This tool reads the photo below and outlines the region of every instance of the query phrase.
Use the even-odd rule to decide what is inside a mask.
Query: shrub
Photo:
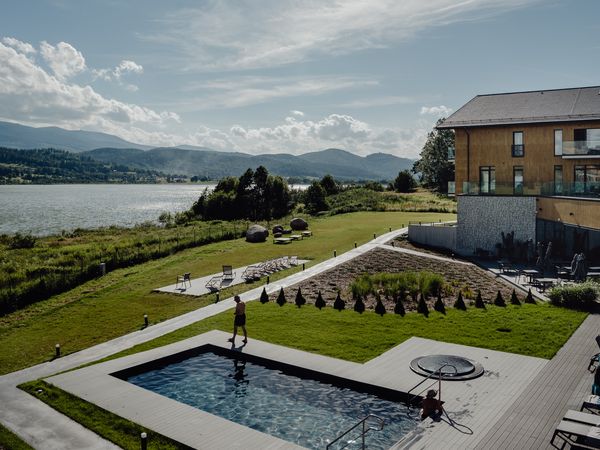
[[[548,295],[550,300],[553,305],[574,309],[586,311],[590,311],[594,309],[600,287],[597,283],[588,281],[577,285],[571,285],[556,287],[552,288]]]
[[[480,290],[478,290],[478,293],[475,302],[475,307],[478,308],[485,309],[485,304],[483,301]]]
[[[531,289],[529,289],[528,292],[527,296],[525,300],[525,303],[534,304],[536,304],[536,302],[532,294]]]
[[[334,309],[340,311],[344,309],[345,309],[345,301],[341,299],[341,296],[339,290],[338,293],[333,305]]]
[[[326,306],[326,303],[322,296],[320,291],[319,291],[315,302],[315,306],[321,310],[322,308]]]
[[[260,302],[264,304],[265,303],[269,302],[269,297],[267,293],[266,292],[266,288],[263,288],[263,290],[260,297]]]
[[[438,296],[436,301],[434,305],[434,310],[443,314],[446,314],[445,307],[444,302],[443,304],[441,293],[441,289],[438,293]]]
[[[506,305],[505,301],[504,300],[500,291],[499,292],[498,290],[497,295],[494,301],[494,305],[501,307],[505,307]]]
[[[17,232],[10,240],[8,245],[10,249],[26,249],[33,248],[36,242],[36,238],[28,234],[26,235],[22,235]]]
[[[462,292],[463,291],[459,291],[457,299],[454,304],[454,308],[465,311],[467,309],[463,299]]]
[[[513,289],[511,296],[510,303],[514,305],[521,305],[521,303],[518,298],[516,294],[516,291]]]
[[[405,310],[402,299],[400,298],[399,297],[396,301],[394,309],[394,313],[403,316],[405,315]]]
[[[278,297],[276,301],[279,306],[283,306],[286,302],[286,300],[283,288],[280,288],[280,293],[279,291]]]
[[[300,307],[306,303],[306,301],[302,294],[301,289],[299,286],[295,300],[295,304],[299,307]]]
[[[417,312],[426,316],[426,318],[429,314],[429,310],[427,305],[425,301],[425,298],[423,294],[421,294],[418,304],[417,308]]]
[[[385,306],[384,305],[381,300],[378,296],[377,301],[375,308],[375,313],[380,314],[378,315],[383,316],[386,312]]]
[[[356,297],[354,307],[354,311],[355,311],[361,314],[365,311],[365,306],[361,296],[360,295]]]

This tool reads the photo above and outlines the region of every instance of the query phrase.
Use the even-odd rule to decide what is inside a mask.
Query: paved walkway
[[[154,291],[176,294],[195,296],[200,296],[216,292],[223,289],[246,282],[246,279],[241,277],[249,266],[242,267],[233,269],[233,278],[221,281],[216,279],[222,275],[222,272],[198,278],[192,279],[188,282],[184,283],[178,283],[156,289]],[[296,260],[295,266],[289,265],[270,272],[275,273],[279,271],[288,269],[307,262],[309,260]],[[210,280],[215,280],[214,288],[206,287]],[[262,263],[257,263],[253,265],[258,265]]]
[[[5,375],[0,377],[0,422],[35,448],[64,450],[97,449],[112,449],[116,447],[16,387],[19,384],[45,377],[98,360],[141,343],[146,342],[206,318],[220,313],[234,307],[233,297],[160,323],[144,329],[60,358],[55,360]],[[405,228],[384,234],[363,245],[273,283],[265,286],[269,294],[277,292],[281,288],[293,285],[346,262],[377,247],[406,232]],[[257,300],[264,287],[260,286],[240,295],[243,301]]]

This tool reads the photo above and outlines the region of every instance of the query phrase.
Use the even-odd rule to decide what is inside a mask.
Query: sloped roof
[[[475,97],[450,116],[436,128],[453,128],[513,124],[555,122],[590,120],[600,120],[600,86],[563,89],[531,91],[510,93],[479,95]]]

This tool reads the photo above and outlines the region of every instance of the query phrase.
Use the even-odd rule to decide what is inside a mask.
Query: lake
[[[71,185],[0,185],[0,234],[29,233],[40,236],[59,233],[63,230],[72,230],[76,228],[95,228],[113,225],[129,227],[139,223],[149,221],[156,222],[162,212],[179,212],[189,209],[207,187],[212,190],[215,185],[165,184],[136,185],[102,184],[89,184]],[[307,186],[289,186],[302,189]]]
[[[59,233],[63,230],[71,230],[77,228],[96,228],[104,226],[115,225],[128,227],[146,221],[156,222],[160,214],[165,211],[173,213],[189,209],[205,189],[206,185],[184,185],[164,184],[138,185],[85,184],[81,185],[0,185],[0,234],[17,232],[44,235]]]

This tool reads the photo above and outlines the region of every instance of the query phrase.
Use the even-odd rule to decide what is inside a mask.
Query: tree
[[[333,307],[339,311],[342,311],[345,307],[345,301],[341,299],[340,293],[338,290],[337,296],[334,302]]]
[[[416,187],[416,182],[412,174],[407,170],[402,170],[398,175],[394,181],[393,186],[394,190],[401,193],[405,193],[412,192]]]
[[[328,210],[328,205],[325,198],[326,192],[320,183],[315,181],[306,189],[304,197],[304,201],[306,210],[309,214],[314,214],[320,211],[324,211]]]
[[[339,187],[337,183],[333,177],[329,174],[327,174],[321,179],[320,183],[326,193],[326,195],[333,195],[338,193],[339,191]]]
[[[500,291],[498,291],[497,295],[494,301],[494,305],[501,307],[505,307],[506,305],[506,304]]]
[[[421,159],[414,163],[412,171],[420,176],[423,185],[440,193],[447,193],[447,187],[448,181],[454,180],[454,165],[448,161],[448,149],[454,146],[454,130],[439,130],[435,128],[428,135],[427,140],[420,154]],[[436,126],[442,123],[443,119],[439,119]]]
[[[429,314],[429,310],[423,294],[421,293],[417,307],[417,312],[424,315],[425,315],[427,318]]]
[[[459,291],[457,299],[454,304],[454,308],[465,311],[467,309],[463,299],[462,292],[463,291]]]
[[[295,302],[295,303],[299,308],[306,303],[306,301],[303,295],[302,296],[301,288],[299,287],[296,295]]]
[[[434,305],[434,310],[446,315],[445,306],[443,302],[441,292],[441,288],[438,292],[438,295],[436,301]]]
[[[322,308],[326,306],[326,303],[322,296],[320,291],[319,291],[315,302],[315,306],[321,310]]]
[[[360,295],[359,295],[355,298],[354,311],[355,311],[361,314],[365,311],[365,305]]]
[[[513,289],[511,296],[510,303],[514,305],[521,305],[521,303],[517,296],[516,291]]]
[[[479,289],[478,292],[475,302],[475,307],[478,308],[485,309],[485,302],[484,304],[482,297],[481,292]]]
[[[266,292],[266,288],[263,288],[263,290],[260,297],[260,302],[264,304],[265,303],[269,302],[269,297],[267,293]]]
[[[528,291],[528,292],[527,296],[525,300],[525,303],[536,304],[535,298],[534,300],[532,293],[530,288]]]
[[[280,291],[278,297],[276,301],[279,306],[283,306],[286,302],[285,294],[283,288],[280,288]]]

